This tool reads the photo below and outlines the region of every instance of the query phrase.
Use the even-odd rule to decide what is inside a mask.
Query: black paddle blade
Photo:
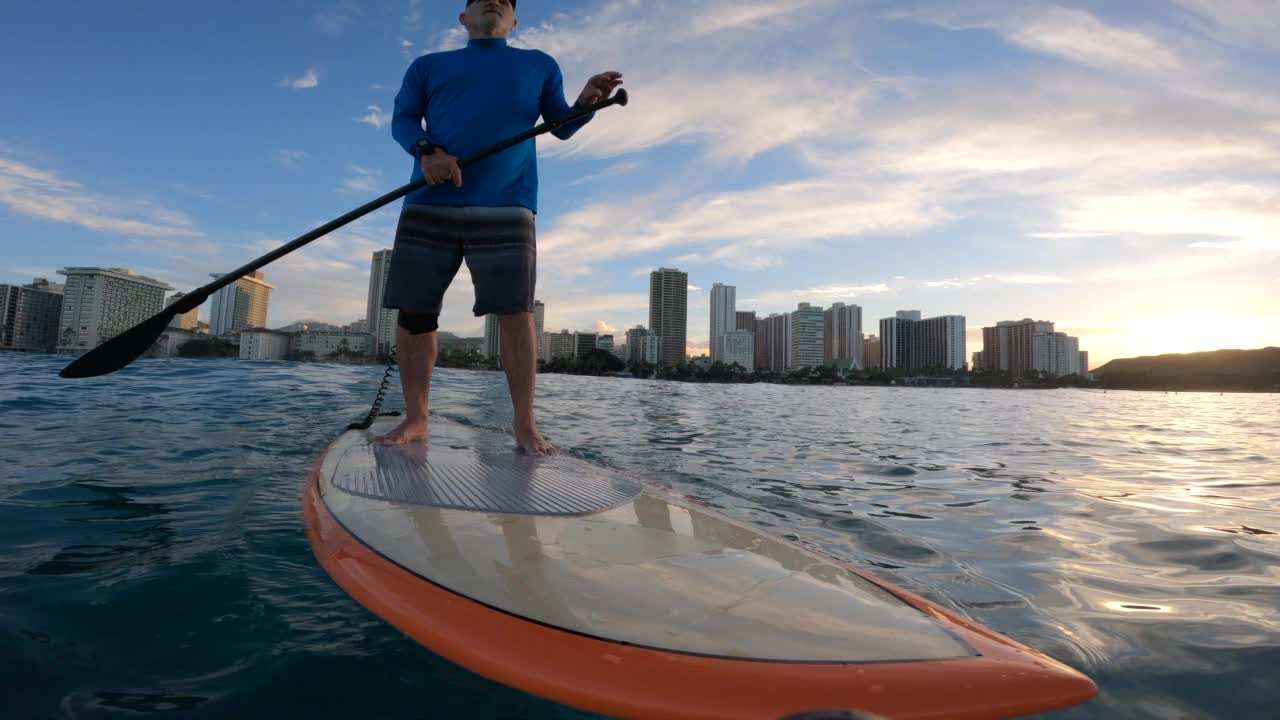
[[[626,106],[629,100],[626,89],[618,89],[613,98],[614,104],[621,106]]]
[[[62,369],[59,374],[62,378],[83,378],[101,376],[123,368],[148,350],[165,330],[176,313],[172,306],[91,350]]]

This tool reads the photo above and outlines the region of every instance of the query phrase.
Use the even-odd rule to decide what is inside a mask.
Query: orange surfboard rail
[[[881,579],[840,562],[843,567],[875,583],[931,617],[976,651],[975,657],[909,662],[793,662],[713,657],[628,645],[557,628],[481,604],[436,584],[388,559],[348,531],[326,506],[320,489],[323,452],[308,471],[303,504],[306,534],[319,563],[345,591],[366,608],[424,646],[459,665],[498,682],[559,703],[613,717],[683,720],[759,718],[777,720],[800,713],[833,710],[862,711],[890,719],[990,720],[1066,708],[1088,700],[1098,693],[1093,681],[1069,667]]]

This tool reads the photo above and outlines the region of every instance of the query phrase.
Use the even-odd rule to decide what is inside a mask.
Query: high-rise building
[[[370,333],[367,319],[359,319],[354,321],[344,328],[345,329],[353,332],[366,333]]]
[[[983,370],[989,372],[1008,372],[1009,352],[1009,326],[1013,323],[1001,322],[994,326],[983,328],[983,350],[981,354],[981,365],[975,364],[975,370]]]
[[[1033,370],[1032,343],[1035,334],[1054,332],[1054,323],[1047,321],[1036,321],[1029,318],[1016,321],[1000,321],[993,327],[983,327],[983,361],[985,370],[1009,373],[1014,377],[1023,377]]]
[[[955,370],[963,370],[967,368],[966,353],[966,317],[957,315],[948,315],[916,321],[912,329],[912,344],[910,350],[910,369],[921,370],[944,368]]]
[[[484,316],[484,327],[482,351],[482,355],[487,358],[491,358],[500,357],[500,323],[497,314],[489,314]]]
[[[880,319],[880,353],[881,367],[888,369],[920,370],[934,368],[945,368],[961,370],[967,367],[965,351],[966,318],[958,315],[943,316],[921,320],[919,311],[898,311],[895,317]]]
[[[865,369],[873,369],[881,367],[881,341],[877,335],[872,334],[865,337],[864,342],[864,351],[863,355],[865,364]]]
[[[57,346],[59,350],[67,352],[84,352],[129,329],[163,310],[165,295],[174,288],[166,283],[120,268],[80,267],[66,267],[57,272],[67,277],[63,296]]]
[[[1080,373],[1080,353],[1078,345],[1078,338],[1070,336],[1062,332],[1042,332],[1034,335],[1031,340],[1032,350],[1032,362],[1031,371],[1036,372],[1047,372],[1055,378]]]
[[[797,310],[790,313],[790,352],[786,368],[788,371],[808,367],[820,367],[823,363],[824,333],[824,309],[813,306],[806,302],[798,303]]]
[[[584,358],[587,354],[596,349],[599,336],[595,333],[573,332],[574,340],[574,345],[573,356],[578,359]]]
[[[661,268],[650,273],[649,329],[661,339],[662,365],[671,366],[686,361],[688,284],[688,274],[677,269]]]
[[[199,305],[186,312],[173,317],[169,324],[169,327],[186,330],[195,330],[199,324]],[[185,297],[185,293],[178,292],[166,300],[165,307],[169,307],[179,300]]]
[[[660,348],[660,338],[642,325],[637,326],[626,331],[626,344],[627,352],[626,361],[632,365],[639,365],[645,363],[657,365],[661,359]]]
[[[757,319],[756,342],[757,349],[755,361],[756,369],[771,372],[785,372],[788,368],[791,355],[791,316],[787,314],[778,314],[774,313],[763,319]]]
[[[972,355],[972,369],[976,370],[985,369],[985,362],[983,358],[984,353],[981,351],[975,351]]]
[[[546,361],[546,344],[544,335],[545,305],[541,300],[534,300],[534,323],[536,359]]]
[[[909,369],[909,352],[912,336],[912,327],[921,314],[917,311],[899,311],[894,318],[884,318],[879,321],[880,339],[880,366],[885,369]],[[913,312],[914,318],[910,317]]]
[[[242,277],[215,292],[211,297],[210,334],[216,336],[240,331],[246,329],[266,326],[269,309],[270,293],[274,286],[266,282],[262,271],[255,271],[252,277]],[[219,278],[224,274],[212,273],[210,277]]]
[[[768,325],[766,320],[757,318],[755,321],[754,332],[754,370],[767,370],[769,362],[769,340],[767,332]]]
[[[733,329],[750,331],[754,334],[755,330],[756,314],[754,311],[736,311],[735,316],[735,325]]]
[[[11,285],[0,285],[0,349],[28,351],[51,352],[57,347],[59,323],[61,318],[64,286],[56,283],[49,283],[42,278],[35,278],[33,283],[21,286]]]
[[[393,251],[388,249],[374,251],[372,255],[371,269],[367,300],[366,322],[367,332],[375,337],[375,353],[381,355],[389,354],[396,346],[398,318],[399,310],[384,308],[384,303]]]
[[[548,344],[549,362],[561,358],[570,359],[575,358],[576,338],[576,333],[571,332],[566,329],[562,329],[559,333],[548,333]]]
[[[862,308],[857,305],[846,305],[841,302],[837,302],[824,312],[824,364],[833,364],[860,370],[864,368],[864,340],[862,330]]]
[[[1080,351],[1079,356],[1079,371],[1081,375],[1086,375],[1090,372],[1089,361],[1089,351]]]
[[[714,362],[721,359],[719,355],[719,338],[725,332],[735,329],[736,323],[736,287],[715,282],[712,287],[710,301],[710,335],[709,340],[711,361]]]
[[[754,332],[734,329],[721,333],[718,342],[718,361],[729,366],[736,364],[742,368],[749,371],[754,368]]]
[[[615,353],[614,340],[614,336],[610,334],[602,334],[597,336],[595,345],[597,349],[604,350],[611,353]]]

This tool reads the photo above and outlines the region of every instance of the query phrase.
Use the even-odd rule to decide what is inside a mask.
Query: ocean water
[[[538,407],[545,435],[574,454],[666,482],[772,531],[865,567],[1088,673],[1101,687],[1098,699],[1052,718],[1271,718],[1280,695],[1280,396],[692,384],[540,375]],[[0,352],[0,718],[594,718],[505,687],[458,668],[403,636],[347,597],[316,564],[302,531],[300,500],[306,466],[330,439],[367,410],[382,370],[373,367],[210,360],[144,360],[106,378],[72,381],[55,376],[67,358]],[[490,427],[508,428],[512,412],[500,373],[438,370],[432,412]],[[387,408],[401,407],[397,384]]]

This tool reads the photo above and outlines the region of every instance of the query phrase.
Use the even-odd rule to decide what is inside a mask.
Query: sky
[[[898,309],[967,316],[969,351],[981,350],[981,326],[1031,316],[1079,337],[1094,366],[1114,357],[1280,345],[1280,52],[1280,0],[1138,0],[1104,3],[922,0],[519,0],[513,44],[545,50],[560,62],[570,103],[592,73],[620,70],[632,103],[603,112],[569,141],[539,138],[538,297],[546,303],[546,329],[616,331],[647,323],[648,273],[659,266],[688,271],[690,352],[706,349],[711,284],[735,285],[739,310],[786,313],[800,302],[860,304],[867,334]],[[464,44],[460,0],[284,1],[268,3],[4,3],[0,66],[0,283],[25,283],[71,265],[126,267],[188,291],[408,181],[413,161],[390,136],[389,115],[406,66],[418,55]],[[364,317],[372,252],[392,245],[398,202],[264,268],[273,290],[269,327],[309,318],[342,324]],[[465,267],[446,297],[441,329],[472,337],[482,332]]]

